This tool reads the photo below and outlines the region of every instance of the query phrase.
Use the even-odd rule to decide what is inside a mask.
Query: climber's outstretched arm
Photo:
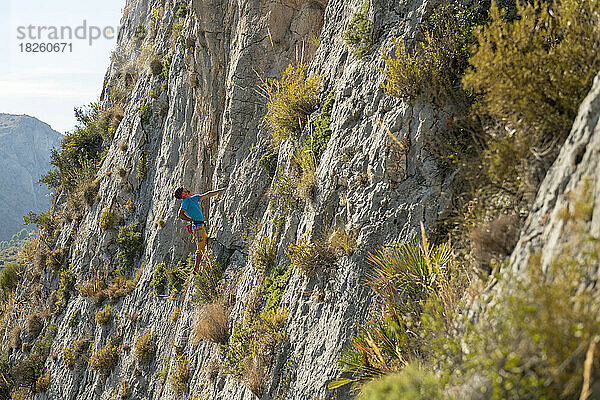
[[[222,188],[220,189],[219,189],[207,192],[201,195],[203,200],[214,196],[219,194],[223,192],[227,188]]]

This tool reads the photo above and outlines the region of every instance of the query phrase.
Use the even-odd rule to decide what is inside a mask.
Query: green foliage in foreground
[[[424,238],[421,242],[409,242],[378,250],[368,255],[367,259],[373,268],[367,282],[380,306],[380,310],[373,319],[364,325],[346,348],[338,361],[343,370],[351,374],[350,378],[339,379],[329,386],[336,387],[351,383],[355,387],[384,374],[400,370],[410,361],[422,359],[426,352],[421,319],[424,308],[429,301],[443,300],[449,304],[453,297],[448,288],[452,281],[454,272],[451,263],[452,251],[448,243],[433,246]]]
[[[600,295],[596,286],[600,239],[591,234],[590,228],[594,207],[594,184],[588,177],[572,195],[561,213],[564,241],[561,253],[553,260],[544,262],[541,252],[531,254],[527,265],[523,265],[519,274],[511,273],[506,265],[498,283],[486,298],[480,298],[485,313],[474,319],[466,318],[459,320],[460,305],[449,307],[448,289],[457,286],[438,274],[435,291],[411,313],[391,302],[400,312],[396,315],[409,329],[399,329],[400,323],[391,319],[389,311],[382,313],[389,318],[368,324],[353,341],[353,360],[362,373],[364,396],[376,396],[394,386],[396,379],[407,384],[397,389],[401,393],[426,386],[435,391],[430,395],[435,399],[440,390],[444,393],[461,393],[468,398],[470,394],[493,400],[508,399],[538,400],[543,399],[580,399],[581,393],[590,390],[592,399],[596,397],[592,383],[600,379],[600,367],[596,353],[600,337]],[[418,380],[411,365],[435,365],[438,376],[424,374]],[[383,310],[391,310],[389,297],[382,297],[374,286],[376,299],[382,301]],[[403,371],[368,386],[366,380]],[[350,379],[340,379],[329,387],[337,387],[354,381]],[[406,398],[421,398],[417,391]],[[380,290],[389,291],[382,284]],[[410,353],[411,348],[420,350]]]
[[[385,376],[366,385],[356,400],[441,400],[443,397],[440,390],[440,384],[437,378],[428,371],[411,366],[407,366],[399,372]]]
[[[600,66],[600,4],[598,0],[567,0],[558,2],[549,1],[520,3],[517,7],[518,19],[508,20],[493,2],[490,12],[491,23],[476,33],[478,47],[469,61],[473,67],[468,71],[463,80],[466,87],[481,94],[480,109],[499,121],[507,121],[516,131],[519,141],[528,146],[544,146],[556,138],[563,139],[570,129],[580,103],[591,87],[592,81]]]

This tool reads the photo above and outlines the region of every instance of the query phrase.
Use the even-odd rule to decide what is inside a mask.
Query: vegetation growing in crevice
[[[297,137],[306,123],[309,115],[317,108],[322,81],[322,77],[315,75],[307,76],[308,63],[302,63],[295,66],[290,64],[280,79],[265,81],[259,89],[260,94],[267,100],[267,112],[266,119],[275,148],[278,149],[282,141],[286,140],[291,137]]]
[[[308,235],[304,235],[298,239],[296,243],[291,243],[289,247],[288,254],[292,265],[305,275],[310,277],[317,273],[321,273],[329,271],[334,265],[336,258],[335,253],[330,244],[322,240],[318,240],[310,241]]]
[[[202,304],[210,303],[216,301],[222,293],[223,287],[221,281],[224,271],[223,265],[220,263],[214,260],[207,254],[202,258],[198,273],[194,277],[194,282],[193,300],[195,303]],[[191,263],[193,266],[193,261]]]
[[[289,171],[285,171],[274,177],[269,196],[269,209],[274,218],[274,222],[278,225],[282,225],[285,221],[287,215],[298,208],[299,204],[299,196],[297,188],[297,178]]]
[[[182,47],[185,47],[187,37],[185,21],[189,11],[189,5],[188,1],[181,0],[176,3],[175,8],[175,13],[176,19],[172,27],[171,36],[171,42],[173,46],[178,44]]]
[[[469,101],[461,86],[461,78],[464,71],[467,67],[470,54],[470,48],[475,42],[474,29],[485,21],[485,10],[469,7],[457,1],[439,4],[423,25],[423,40],[417,40],[410,46],[404,43],[403,39],[395,38],[393,42],[396,50],[384,49],[383,58],[385,65],[383,72],[386,81],[383,87],[388,95],[413,100],[420,95],[426,96],[433,102],[443,105],[449,103],[468,105]]]
[[[112,307],[109,305],[110,306],[106,306],[98,311],[95,316],[95,320],[98,325],[108,325],[110,322],[112,318],[111,311],[112,313]]]
[[[87,338],[82,338],[77,340],[63,350],[62,357],[64,364],[67,369],[72,370],[77,366],[82,366],[86,364],[89,360],[91,353],[91,341]]]
[[[152,101],[149,96],[142,98],[139,108],[140,114],[140,119],[142,123],[142,124],[147,125],[150,123],[153,115]]]
[[[150,59],[149,67],[153,75],[158,76],[162,72],[163,66],[162,61],[157,57]]]
[[[35,390],[37,393],[41,393],[45,392],[49,388],[51,379],[51,372],[49,369],[44,372],[37,378],[35,386]]]
[[[201,340],[207,340],[215,344],[226,345],[229,337],[228,319],[231,307],[222,300],[217,300],[212,303],[205,304],[200,311],[200,315],[195,327],[195,339],[198,343]]]
[[[142,228],[140,223],[136,221],[134,223],[124,226],[119,229],[117,244],[118,244],[118,249],[117,258],[119,263],[117,271],[117,275],[128,276],[134,266],[135,261],[141,252],[143,243]]]
[[[137,339],[135,347],[135,355],[137,360],[141,363],[148,364],[152,359],[156,351],[156,346],[153,341],[151,329],[146,329],[142,335]]]
[[[365,0],[360,11],[354,14],[350,23],[344,32],[344,40],[346,44],[350,49],[352,53],[355,57],[360,58],[369,50],[372,44],[371,33],[372,35],[372,24],[368,17],[370,5],[370,0]]]
[[[153,273],[152,278],[150,284],[153,289],[153,293],[157,296],[163,295],[167,287],[168,281],[166,268],[164,263],[159,263],[156,267]]]
[[[261,313],[255,320],[235,324],[226,350],[226,359],[225,366],[226,372],[244,381],[254,394],[261,398],[265,388],[267,373],[273,361],[275,353],[286,337],[282,331],[286,316],[286,312],[280,310]]]
[[[319,117],[314,123],[313,128],[309,134],[303,145],[297,152],[294,157],[299,168],[300,176],[297,182],[297,192],[300,197],[306,200],[312,199],[316,180],[315,173],[321,157],[326,148],[331,135],[330,122],[331,124],[331,116],[334,100],[334,91],[332,90],[328,95],[322,108]]]
[[[91,368],[100,372],[105,375],[109,375],[112,371],[118,362],[121,346],[115,345],[109,340],[105,346],[94,351],[91,355],[89,359],[89,364]]]
[[[107,298],[114,302],[119,298],[132,292],[136,287],[141,277],[142,268],[138,268],[136,271],[135,276],[129,279],[124,276],[119,274],[117,269],[115,276],[110,279],[105,275],[99,272],[93,274],[91,280],[87,281],[83,281],[78,284],[78,290],[81,296],[89,298],[98,306]]]
[[[266,150],[261,156],[257,163],[258,166],[262,166],[267,172],[271,178],[274,177],[277,168],[278,154],[277,150]]]
[[[105,207],[102,211],[98,220],[98,223],[102,230],[106,231],[108,230],[115,229],[120,222],[120,217],[117,212],[113,211],[111,207]]]
[[[169,72],[174,54],[174,50],[171,50],[164,59],[162,65],[162,71],[159,75],[159,78],[161,82],[161,90],[163,91],[167,91],[168,89],[169,77]]]
[[[331,115],[335,99],[334,98],[335,90],[331,90],[328,94],[324,102],[318,117],[314,122],[314,128],[304,143],[302,150],[305,153],[311,153],[318,164],[319,161],[326,148],[331,136],[331,131],[330,127],[331,123]]]
[[[328,234],[328,240],[332,248],[336,254],[348,256],[352,255],[357,246],[358,229],[348,229],[342,226],[338,226],[330,231]]]
[[[175,295],[179,293],[182,289],[184,284],[187,283],[189,277],[192,272],[194,266],[195,260],[195,253],[191,252],[186,259],[179,260],[173,267],[171,267],[167,273],[169,290],[171,295]]]
[[[264,298],[264,306],[263,308],[264,312],[273,312],[280,308],[281,302],[285,288],[286,288],[292,273],[293,269],[291,265],[285,266],[277,264],[264,279],[261,290],[262,295]]]
[[[189,362],[187,357],[180,357],[176,362],[175,368],[172,372],[170,378],[170,382],[172,387],[174,391],[178,393],[184,393],[187,389],[187,384],[189,380],[190,376],[190,371]]]
[[[56,299],[54,305],[54,315],[60,315],[64,311],[70,298],[75,282],[75,278],[73,274],[70,269],[62,271],[60,274],[59,286],[56,292]]]
[[[71,314],[67,322],[67,326],[71,328],[75,327],[79,324],[79,320],[81,312],[81,308],[76,308]]]
[[[142,152],[139,157],[138,160],[137,168],[137,172],[136,176],[138,180],[143,181],[146,177],[149,169],[150,163],[150,161],[147,153],[146,152]]]
[[[255,238],[250,248],[250,257],[254,265],[260,272],[264,272],[270,269],[274,263],[277,253],[277,249],[274,241],[263,235]]]

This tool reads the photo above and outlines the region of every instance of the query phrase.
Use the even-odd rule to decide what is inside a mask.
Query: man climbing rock
[[[198,270],[201,259],[205,250],[208,238],[204,219],[200,204],[200,200],[204,200],[219,194],[225,190],[225,188],[219,189],[201,194],[192,195],[188,190],[183,187],[180,187],[175,190],[174,194],[175,198],[183,200],[178,215],[180,219],[191,222],[193,233],[197,247],[194,271],[195,274]]]

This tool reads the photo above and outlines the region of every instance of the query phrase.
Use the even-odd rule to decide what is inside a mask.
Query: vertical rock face
[[[47,196],[49,192],[37,183],[40,177],[50,169],[50,150],[54,147],[58,147],[62,136],[59,132],[55,131],[48,125],[32,117],[22,115],[0,114],[0,185],[2,189],[0,193],[0,202],[2,209],[0,213],[0,240],[7,240],[23,228],[23,215],[29,211],[40,212],[48,209],[51,201]]]
[[[599,163],[600,141],[600,75],[598,75],[590,92],[582,103],[570,134],[552,167],[548,172],[540,188],[532,210],[521,232],[520,238],[511,258],[512,272],[519,273],[526,269],[529,258],[535,253],[541,254],[541,264],[546,268],[554,260],[566,251],[577,253],[582,241],[577,239],[578,235],[573,233],[567,226],[572,214],[586,225],[582,232],[588,231],[593,238],[600,237],[600,167]]]
[[[348,397],[348,392],[327,390],[327,384],[340,375],[335,361],[358,327],[367,318],[371,300],[363,283],[368,270],[364,257],[380,245],[417,238],[421,221],[429,230],[442,215],[452,199],[452,178],[438,171],[436,159],[426,150],[430,139],[445,128],[448,114],[421,101],[410,106],[384,95],[382,83],[380,50],[396,35],[411,41],[427,9],[428,0],[372,0],[369,13],[373,26],[373,47],[361,60],[351,56],[341,37],[353,14],[362,8],[362,1],[191,0],[185,21],[187,34],[181,39],[170,35],[177,18],[175,1],[132,0],[126,7],[117,49],[105,80],[104,96],[109,98],[115,79],[137,77],[121,122],[100,171],[99,199],[80,220],[63,226],[57,247],[68,247],[71,270],[81,283],[91,278],[94,271],[116,267],[116,232],[99,228],[101,211],[109,208],[121,214],[125,225],[139,220],[143,226],[143,253],[135,265],[142,270],[136,289],[113,304],[113,322],[104,328],[93,323],[96,307],[80,295],[73,296],[57,320],[58,333],[52,347],[55,356],[83,335],[92,338],[94,349],[102,347],[109,338],[123,345],[116,368],[107,377],[90,369],[77,372],[67,370],[59,356],[47,359],[53,380],[44,398],[79,399],[109,399],[123,387],[129,387],[132,399],[165,399],[178,397],[168,379],[165,384],[157,371],[165,366],[175,344],[170,370],[174,370],[175,355],[187,355],[190,368],[188,394],[213,399],[252,399],[256,397],[246,385],[221,372],[212,377],[210,371],[223,358],[215,344],[190,340],[189,334],[200,309],[190,304],[183,304],[178,325],[169,318],[178,301],[152,295],[150,281],[158,263],[172,264],[186,257],[194,247],[177,215],[179,204],[171,193],[180,184],[197,193],[223,186],[228,190],[205,205],[212,253],[226,263],[226,275],[232,276],[235,300],[229,326],[243,318],[243,309],[260,275],[248,258],[247,237],[253,226],[259,226],[259,234],[277,240],[277,264],[289,265],[288,246],[302,236],[317,238],[326,227],[343,226],[358,232],[356,252],[338,259],[332,272],[309,278],[294,270],[281,302],[287,312],[284,341],[266,374],[263,398],[294,399]],[[331,138],[317,168],[315,190],[279,223],[267,206],[274,182],[257,162],[269,148],[270,139],[265,122],[266,102],[257,89],[266,80],[280,77],[288,65],[309,61],[309,72],[322,75],[321,107],[328,93],[335,91],[331,119]],[[145,329],[153,331],[158,353],[148,366],[139,366],[131,349]],[[162,77],[151,74],[146,63],[154,55],[162,59],[174,47],[166,91],[160,91]],[[292,161],[295,150],[311,131],[308,123],[300,138],[284,142],[279,152],[277,175]],[[80,308],[80,324],[75,329],[67,325],[68,316]],[[145,159],[150,163],[145,177],[136,173]],[[127,201],[136,202],[135,210],[124,210]],[[161,230],[156,221],[167,223]]]

